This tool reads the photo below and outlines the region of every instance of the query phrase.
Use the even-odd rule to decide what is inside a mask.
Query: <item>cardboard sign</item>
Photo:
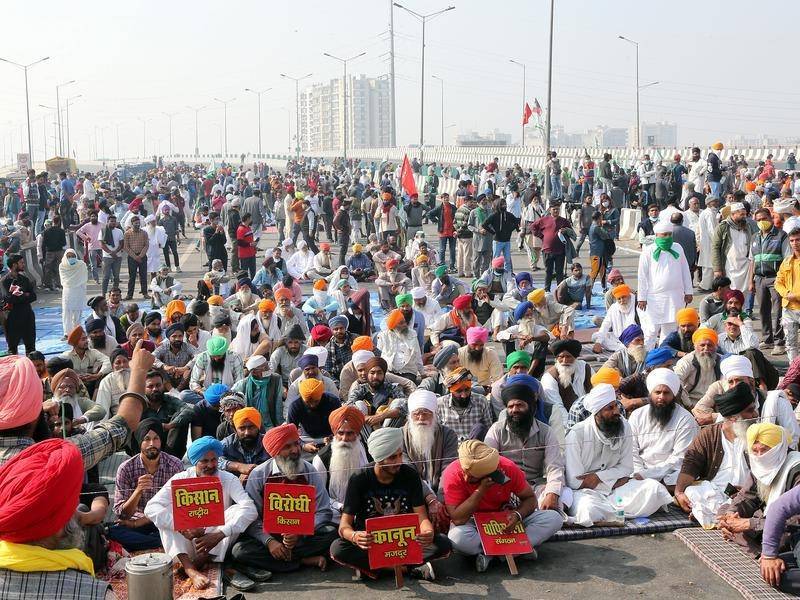
[[[269,483],[264,486],[263,517],[263,530],[268,533],[310,535],[314,534],[315,526],[316,488],[312,485]]]
[[[173,526],[176,531],[204,527],[221,526],[225,524],[223,494],[221,481],[216,477],[198,477],[171,481],[173,520]]]
[[[518,521],[512,532],[504,533],[509,511],[502,512],[474,512],[474,517],[484,552],[487,556],[523,554],[531,552],[532,548],[522,523]]]
[[[416,565],[423,562],[422,546],[416,540],[419,530],[419,518],[415,513],[371,518],[365,521],[366,532],[373,534],[373,542],[368,551],[369,564],[371,569],[375,569],[406,564]]]

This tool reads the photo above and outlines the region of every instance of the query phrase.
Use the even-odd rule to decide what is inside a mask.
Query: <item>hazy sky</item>
[[[173,114],[173,147],[176,153],[194,151],[194,113],[186,105],[209,107],[200,114],[200,152],[220,151],[223,110],[214,98],[237,98],[228,107],[228,147],[231,152],[257,151],[256,97],[243,88],[273,88],[262,97],[264,151],[282,151],[288,149],[289,109],[294,130],[294,83],[280,78],[281,71],[296,76],[312,73],[309,83],[341,77],[341,64],[321,54],[325,51],[345,58],[366,50],[367,55],[350,64],[350,73],[376,77],[388,74],[389,0],[226,1],[128,0],[124,2],[5,0],[0,57],[26,64],[49,54],[50,60],[29,70],[34,157],[40,161],[44,147],[43,127],[47,125],[47,155],[53,155],[54,112],[37,105],[55,106],[55,85],[73,79],[77,82],[61,89],[61,99],[82,94],[70,109],[72,146],[82,158],[95,156],[95,139],[107,156],[116,156],[117,124],[122,156],[142,155],[143,127],[138,118],[146,119],[147,154],[169,151],[168,112]],[[680,144],[706,143],[739,135],[799,135],[800,123],[794,110],[800,98],[800,78],[793,74],[797,58],[795,30],[800,3],[696,0],[665,3],[646,0],[556,0],[553,88],[553,122],[575,132],[600,124],[627,128],[634,122],[634,47],[616,38],[619,33],[640,42],[640,83],[661,82],[641,93],[641,120],[678,122]],[[501,129],[519,139],[523,69],[509,62],[510,57],[527,64],[527,98],[546,104],[548,0],[452,0],[456,8],[427,24],[425,142],[439,144],[441,132],[440,83],[429,75],[445,79],[445,119],[447,144],[461,131]],[[418,142],[421,23],[395,8],[398,144]],[[0,136],[5,160],[11,146],[18,152],[25,116],[23,72],[0,62]],[[418,12],[432,12],[449,4],[435,0],[404,0],[405,5]]]

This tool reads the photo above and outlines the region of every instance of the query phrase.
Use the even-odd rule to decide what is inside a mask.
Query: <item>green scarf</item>
[[[275,414],[271,414],[270,408],[268,405],[269,385],[273,378],[257,379],[249,375],[245,381],[245,394],[248,405],[257,409],[261,415],[263,424],[266,430],[281,424],[280,422],[283,412],[281,397],[278,398],[275,409]]]
[[[487,211],[483,208],[481,204],[479,204],[476,208],[477,213],[478,217],[478,226],[482,225],[482,224],[486,219],[488,215]]]
[[[658,237],[654,238],[654,244],[656,248],[653,253],[653,259],[657,262],[662,251],[668,252],[676,259],[680,258],[678,252],[672,249],[673,240],[672,235],[668,237]]]

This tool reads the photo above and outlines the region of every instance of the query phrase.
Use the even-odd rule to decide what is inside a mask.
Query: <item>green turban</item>
[[[221,336],[212,336],[207,342],[206,347],[209,356],[221,356],[225,354],[228,348],[229,344],[226,338]]]
[[[518,363],[522,363],[526,368],[530,367],[532,360],[531,355],[523,350],[518,350],[511,353],[507,356],[506,365],[507,369],[509,369],[514,365]]]
[[[403,304],[413,305],[413,300],[412,296],[409,292],[404,294],[398,294],[395,299],[396,305],[399,309]]]
[[[439,265],[434,271],[436,277],[440,277],[444,276],[447,272],[447,267],[444,265]]]

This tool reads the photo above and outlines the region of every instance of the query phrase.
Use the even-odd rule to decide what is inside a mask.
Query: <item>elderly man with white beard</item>
[[[573,502],[568,512],[575,524],[588,527],[600,522],[615,522],[618,511],[623,511],[625,518],[647,517],[671,502],[671,497],[667,489],[655,479],[645,478],[634,478],[633,443],[630,425],[621,415],[613,385],[603,383],[595,386],[584,398],[584,405],[591,415],[573,427],[566,436],[566,480],[573,492]]]
[[[712,329],[701,327],[694,332],[692,339],[694,346],[694,350],[684,355],[676,364],[674,370],[681,381],[682,389],[681,402],[685,408],[692,410],[710,386],[720,378],[721,374],[720,365],[721,357],[717,352],[718,338],[717,333]]]
[[[368,464],[365,448],[359,437],[365,422],[364,413],[352,406],[343,406],[330,413],[328,419],[333,435],[332,441],[320,450],[313,459],[312,466],[326,479],[332,513],[332,522],[339,524],[341,517],[341,513],[344,503],[349,479],[354,473],[359,472]]]
[[[564,456],[558,436],[550,425],[540,393],[541,389],[538,381],[530,375],[518,374],[509,377],[501,393],[502,399],[506,407],[500,414],[497,422],[491,426],[484,442],[518,465],[537,496],[539,509],[563,511],[563,506],[571,505],[572,493],[565,483],[564,466]]]
[[[645,345],[644,332],[638,324],[634,323],[624,329],[619,337],[619,341],[623,344],[623,348],[615,351],[604,364],[603,367],[613,368],[620,372],[622,378],[626,378],[639,372],[642,370],[647,352]]]
[[[437,396],[429,390],[416,390],[408,397],[408,419],[403,427],[403,453],[404,461],[416,469],[422,480],[427,509],[436,530],[446,532],[449,521],[445,505],[439,501],[440,483],[442,472],[457,457],[458,447],[458,435],[449,427],[436,422]]]
[[[651,478],[662,483],[671,490],[676,483],[686,450],[699,431],[699,427],[691,413],[677,403],[677,395],[680,389],[680,380],[674,372],[665,368],[656,368],[647,375],[646,383],[649,394],[649,403],[632,412],[629,421],[632,433],[634,474],[635,479]]]
[[[762,422],[751,424],[747,431],[747,451],[752,477],[752,482],[749,488],[743,488],[732,500],[724,515],[720,515],[719,524],[725,537],[745,547],[748,554],[755,557],[761,552],[761,538],[770,504],[783,494],[800,484],[800,452],[789,450],[790,435],[784,428],[774,424]]]
[[[569,340],[558,340],[550,345],[550,350],[556,359],[554,365],[546,369],[541,379],[541,383],[545,400],[562,412],[562,422],[566,423],[569,410],[575,401],[589,392],[591,388],[591,377],[593,372],[588,363],[578,358],[582,347],[580,341],[567,339]]]
[[[599,329],[592,334],[593,352],[600,353],[604,350],[613,351],[624,349],[624,345],[618,338],[629,325],[637,324],[648,331],[646,342],[650,349],[655,343],[652,327],[645,311],[637,308],[633,292],[629,286],[623,283],[609,290],[616,301],[608,309]]]
[[[675,488],[675,500],[684,512],[691,513],[702,526],[709,526],[716,522],[718,508],[729,499],[731,488],[737,489],[748,483],[750,473],[744,456],[747,428],[758,416],[757,403],[749,385],[743,381],[716,398],[717,409],[724,420],[702,428],[687,450]]]

